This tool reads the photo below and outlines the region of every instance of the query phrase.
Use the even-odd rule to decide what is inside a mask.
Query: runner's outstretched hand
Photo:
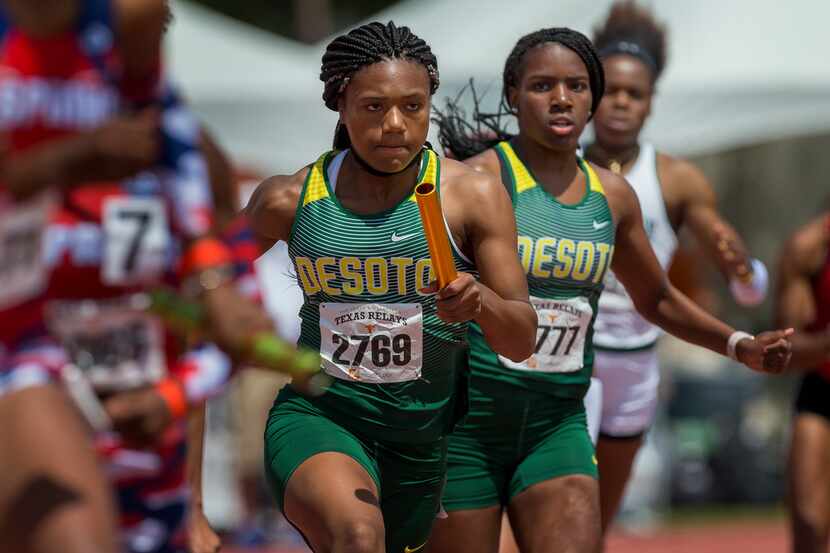
[[[794,329],[789,329],[763,332],[753,339],[746,338],[737,343],[736,350],[736,356],[738,360],[754,370],[767,373],[778,374],[784,371],[788,366],[791,356],[791,343],[789,339],[794,334]]]

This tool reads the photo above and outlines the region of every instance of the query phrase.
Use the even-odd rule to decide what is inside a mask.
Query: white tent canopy
[[[313,48],[265,32],[194,4],[182,1],[173,1],[174,18],[167,43],[172,78],[181,85],[194,108],[218,138],[239,160],[259,166],[263,171],[285,171],[296,169],[328,147],[337,117],[322,106],[321,87],[318,76],[320,62]]]
[[[655,0],[648,3],[669,27],[669,59],[646,135],[666,149],[684,155],[699,154],[791,135],[806,134],[830,129],[830,65],[826,58],[826,23],[830,18],[830,2],[823,0],[792,0],[784,4],[775,0]],[[406,24],[428,41],[439,58],[442,80],[441,96],[454,93],[473,75],[483,88],[490,84],[493,100],[500,94],[502,64],[519,37],[542,27],[568,26],[589,34],[605,16],[612,0],[559,0],[524,0],[507,4],[493,0],[408,0],[379,14],[375,19]]]
[[[308,47],[237,21],[195,4],[177,1],[173,5],[174,17],[167,44],[172,76],[185,84],[190,94],[201,101],[232,98],[238,101],[279,96],[292,97],[301,89],[308,90],[316,85],[313,54]]]
[[[825,59],[825,26],[830,17],[830,2],[823,0],[792,0],[785,5],[775,0],[656,0],[650,3],[670,30],[669,64],[645,135],[668,151],[683,155],[701,154],[782,137],[830,130],[830,66]],[[176,21],[171,32],[174,74],[184,85],[199,112],[233,152],[270,170],[288,171],[300,167],[329,145],[336,116],[321,104],[322,85],[317,79],[320,56],[327,40],[309,48],[261,32],[182,2],[175,2]],[[408,25],[430,43],[439,58],[442,82],[438,97],[454,94],[473,75],[484,89],[490,84],[492,102],[499,95],[502,64],[520,35],[544,26],[569,26],[588,33],[605,15],[611,0],[524,0],[507,5],[493,0],[407,0],[371,18]]]

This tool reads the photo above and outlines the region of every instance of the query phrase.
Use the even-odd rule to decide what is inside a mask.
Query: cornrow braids
[[[323,99],[326,106],[333,111],[338,111],[338,101],[354,74],[362,68],[381,61],[394,59],[409,60],[422,64],[427,70],[430,81],[430,94],[435,94],[440,83],[437,60],[429,45],[405,26],[397,27],[394,22],[390,21],[385,25],[379,22],[368,23],[334,39],[327,47],[322,59],[320,79],[324,84]],[[334,147],[339,149],[348,147],[350,143],[346,129],[339,122],[335,134]]]
[[[658,80],[666,65],[667,53],[667,34],[666,27],[657,21],[648,9],[637,4],[635,0],[619,0],[612,5],[606,21],[594,29],[594,43],[603,58],[616,54],[629,54],[642,60],[652,71],[654,83]]]
[[[525,56],[530,49],[548,43],[558,43],[575,52],[585,64],[589,77],[589,83],[592,94],[591,116],[596,112],[603,95],[605,87],[605,76],[601,61],[590,40],[583,34],[568,28],[546,28],[523,36],[516,44],[507,59],[504,66],[502,95],[498,110],[494,113],[485,113],[480,111],[480,98],[476,93],[472,82],[453,100],[447,99],[443,111],[435,108],[433,120],[438,126],[439,141],[447,154],[463,160],[478,154],[492,147],[500,141],[507,140],[515,136],[508,132],[503,120],[508,115],[515,115],[515,109],[510,105],[508,97],[510,88],[518,86]],[[471,91],[474,105],[471,123],[467,121],[465,111],[459,106],[460,98],[467,89]]]

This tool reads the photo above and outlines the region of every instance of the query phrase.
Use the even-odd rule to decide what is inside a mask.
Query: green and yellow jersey
[[[518,229],[518,251],[527,279],[531,301],[539,317],[535,353],[525,361],[516,363],[493,352],[486,343],[480,327],[472,323],[469,334],[471,377],[479,383],[493,382],[487,389],[497,393],[511,394],[516,387],[539,393],[571,398],[584,396],[590,383],[593,365],[592,333],[604,276],[610,266],[614,249],[615,227],[609,205],[599,178],[589,164],[580,158],[578,163],[586,178],[587,186],[583,198],[576,204],[563,204],[545,190],[518,156],[509,142],[502,142],[495,147],[502,168],[503,178],[511,196]]]
[[[300,344],[321,351],[323,370],[335,378],[325,394],[311,401],[326,414],[372,437],[413,442],[434,440],[446,433],[453,424],[453,399],[460,367],[466,367],[466,336],[468,324],[448,324],[437,318],[435,296],[420,293],[432,280],[429,251],[414,194],[385,212],[362,216],[345,209],[338,200],[328,170],[338,152],[329,152],[319,158],[310,170],[304,184],[288,244],[289,252],[304,294]],[[417,184],[430,181],[440,188],[440,160],[432,150],[423,150]],[[457,270],[475,273],[474,267],[454,248]]]

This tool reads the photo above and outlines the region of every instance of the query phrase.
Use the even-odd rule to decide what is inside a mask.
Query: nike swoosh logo
[[[607,221],[601,222],[601,223],[595,220],[592,221],[593,225],[593,229],[596,231],[600,230],[604,228],[609,225],[611,221]]]
[[[402,241],[417,235],[417,233],[413,233],[404,235],[399,235],[395,232],[394,231],[391,237],[391,240],[393,243]]]
[[[419,546],[414,548],[410,548],[409,546],[405,546],[404,553],[414,553],[420,550],[425,546],[427,542],[425,542],[425,543]]]

